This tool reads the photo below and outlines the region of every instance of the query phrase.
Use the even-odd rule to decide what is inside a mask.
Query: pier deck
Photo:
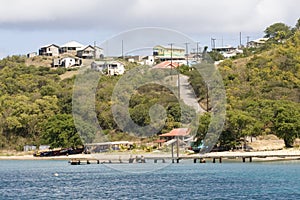
[[[235,160],[244,162],[248,161],[250,162],[260,160],[258,161],[279,160],[283,160],[287,159],[300,160],[300,151],[295,151],[289,152],[285,151],[269,152],[268,151],[262,152],[216,152],[204,154],[200,154],[186,155],[175,157],[163,155],[154,156],[154,155],[137,156],[133,157],[130,155],[124,155],[117,157],[115,155],[110,157],[106,154],[105,158],[101,158],[101,154],[94,157],[84,158],[83,157],[77,158],[73,158],[69,160],[69,163],[73,165],[88,164],[100,164],[123,163],[142,163],[149,162],[160,163],[164,163],[170,160],[174,163],[175,162],[179,163],[181,159],[182,160],[193,160],[195,164],[199,161],[200,163],[204,163],[209,160],[210,160],[214,163],[218,162],[221,163],[225,160]]]

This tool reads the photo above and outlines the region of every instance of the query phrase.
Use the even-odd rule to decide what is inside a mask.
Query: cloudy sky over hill
[[[236,45],[239,41],[239,32],[242,32],[242,39],[244,44],[246,41],[246,36],[250,36],[250,40],[263,36],[263,30],[272,23],[279,22],[283,22],[293,27],[299,17],[300,1],[296,0],[223,0],[162,0],[76,0],[54,0],[50,1],[30,0],[10,0],[0,4],[0,57],[12,54],[22,54],[33,51],[37,51],[40,46],[50,43],[54,43],[60,45],[74,39],[84,44],[92,44],[94,40],[99,43],[112,36],[120,32],[139,27],[160,27],[177,30],[191,37],[196,41],[200,41],[202,45],[210,45],[211,36],[217,39],[217,45],[226,44]]]

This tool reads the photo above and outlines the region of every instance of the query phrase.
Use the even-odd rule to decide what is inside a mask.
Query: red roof
[[[181,63],[175,62],[173,61],[171,65],[171,61],[165,61],[163,62],[162,62],[154,66],[153,68],[164,68],[162,69],[166,68],[170,69],[171,68],[177,68],[177,67],[182,65]]]
[[[186,128],[176,128],[178,129],[174,129],[168,133],[163,134],[159,135],[162,137],[166,137],[179,136],[185,136],[189,135],[190,131],[190,129]]]

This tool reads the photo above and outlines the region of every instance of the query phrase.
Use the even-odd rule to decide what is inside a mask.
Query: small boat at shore
[[[84,147],[80,147],[78,148],[63,148],[49,149],[35,152],[33,155],[33,156],[38,157],[43,157],[60,156],[67,155],[80,154],[84,152]]]

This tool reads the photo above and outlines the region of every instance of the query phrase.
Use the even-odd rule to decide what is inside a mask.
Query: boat
[[[75,148],[63,148],[49,149],[35,152],[33,155],[33,156],[38,157],[44,157],[59,156],[66,155],[66,156],[75,154],[79,154],[83,153],[84,149],[84,147],[79,147]]]

